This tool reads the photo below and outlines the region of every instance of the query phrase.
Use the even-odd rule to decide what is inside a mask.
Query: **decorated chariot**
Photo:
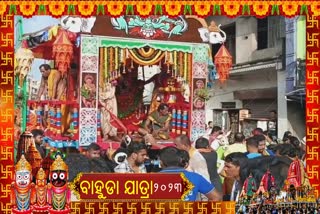
[[[85,147],[94,142],[105,148],[112,146],[116,148],[123,135],[128,134],[134,135],[146,119],[148,115],[157,110],[160,103],[167,103],[170,108],[171,121],[170,136],[159,139],[168,142],[177,134],[187,134],[193,141],[205,133],[205,102],[208,97],[206,87],[209,76],[212,81],[211,68],[218,73],[219,78],[222,82],[226,80],[232,63],[232,58],[223,44],[214,58],[214,65],[210,45],[225,42],[226,35],[214,22],[208,25],[205,20],[192,16],[180,16],[172,19],[167,16],[152,16],[144,18],[137,16],[123,16],[116,18],[112,18],[105,16],[83,18],[72,16],[63,16],[60,21],[60,25],[47,28],[33,33],[21,35],[20,48],[16,50],[15,56],[16,132],[16,142],[20,133],[27,130],[40,129],[45,130],[45,140],[51,148],[77,147]],[[48,64],[39,68],[41,75],[41,83],[34,89],[32,85],[34,81],[29,75],[34,58],[47,60]]]
[[[284,184],[281,188],[276,186],[275,179],[270,170],[268,169],[263,176],[258,187],[251,173],[245,181],[240,194],[239,199],[237,203],[237,210],[242,210],[246,207],[257,207],[261,206],[269,208],[277,207],[278,208],[285,208],[289,207],[302,208],[312,207],[316,208],[318,206],[317,201],[315,195],[314,188],[311,188],[307,175],[305,174],[304,167],[300,160],[296,159],[290,164],[288,172],[287,178],[284,182]]]

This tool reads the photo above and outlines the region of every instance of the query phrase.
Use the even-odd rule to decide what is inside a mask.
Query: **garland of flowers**
[[[108,72],[109,71],[110,74],[111,72],[111,80],[113,80],[113,74],[112,76],[114,69],[114,61],[113,56],[114,58],[114,51],[113,53],[114,49],[115,48],[111,47],[109,49],[110,51],[109,68]]]
[[[105,58],[104,63],[104,68],[105,78],[108,82],[110,79],[109,71],[110,67],[108,61],[109,63],[109,58],[110,56],[108,52],[108,49],[107,48],[103,48],[104,50],[104,57],[105,55],[104,60]]]
[[[189,53],[188,54],[188,66],[189,76],[188,74],[187,82],[190,82],[192,79],[192,61],[193,55]]]
[[[261,18],[271,15],[282,15],[288,18],[298,15],[309,15],[320,16],[320,1],[277,1],[273,2],[265,1],[246,1],[242,2],[234,1],[200,1],[184,2],[170,1],[159,1],[146,2],[128,1],[124,2],[118,1],[109,1],[108,4],[100,1],[70,1],[66,2],[60,1],[24,1],[20,2],[14,1],[2,1],[0,8],[0,15],[7,14],[21,15],[25,17],[31,17],[35,15],[50,15],[57,18],[63,15],[73,15],[78,14],[84,17],[89,17],[93,15],[105,15],[106,10],[110,16],[115,17],[122,15],[138,15],[145,17],[152,15],[166,15],[173,17],[180,15],[196,15],[203,18],[213,15],[225,15],[229,17],[235,17],[239,15],[252,15]]]
[[[179,70],[180,74],[178,75],[181,77],[183,77],[183,54],[180,50],[179,55],[179,66],[180,64]]]
[[[99,79],[100,79],[99,84],[104,90],[105,77],[104,62],[103,64],[104,60],[104,56],[105,58],[103,48],[100,48],[99,51],[99,62],[100,60],[99,67]]]

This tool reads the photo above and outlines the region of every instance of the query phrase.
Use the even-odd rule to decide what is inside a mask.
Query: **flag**
[[[127,129],[118,117],[112,113],[112,112],[107,109],[105,109],[109,112],[110,116],[110,123],[113,127],[117,128],[118,131],[119,129],[122,130],[126,133],[127,133]]]

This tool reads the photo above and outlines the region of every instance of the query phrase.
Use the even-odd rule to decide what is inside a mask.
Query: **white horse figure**
[[[229,142],[228,138],[231,133],[231,131],[227,131],[229,132],[221,134],[211,143],[211,147],[217,152],[217,168],[218,173],[221,173],[224,167],[224,153],[229,144]]]
[[[231,131],[226,132],[228,133],[223,133],[218,136],[217,137],[211,144],[211,148],[217,152],[217,168],[218,174],[221,173],[224,167],[224,153],[226,149],[229,144],[228,136],[231,134]],[[206,135],[201,136],[209,140],[211,136],[207,135]]]
[[[82,32],[87,33],[91,33],[91,31],[93,27],[96,20],[96,17],[83,18],[79,16],[62,16],[60,19],[60,23],[61,27],[69,31],[76,33]]]
[[[185,100],[185,102],[189,102],[190,97],[191,93],[190,91],[190,87],[187,81],[182,81],[182,83],[181,87],[183,92],[183,96]]]

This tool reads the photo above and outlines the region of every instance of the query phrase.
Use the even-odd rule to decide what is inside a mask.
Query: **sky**
[[[23,33],[30,33],[38,31],[45,28],[49,26],[53,26],[58,24],[59,23],[59,19],[56,19],[50,16],[34,16],[30,18],[23,18],[22,25],[23,23]],[[47,61],[43,60],[44,59],[35,59],[33,63],[32,68],[30,74],[29,74],[32,79],[39,81],[41,80],[41,75],[39,70],[39,66]]]

